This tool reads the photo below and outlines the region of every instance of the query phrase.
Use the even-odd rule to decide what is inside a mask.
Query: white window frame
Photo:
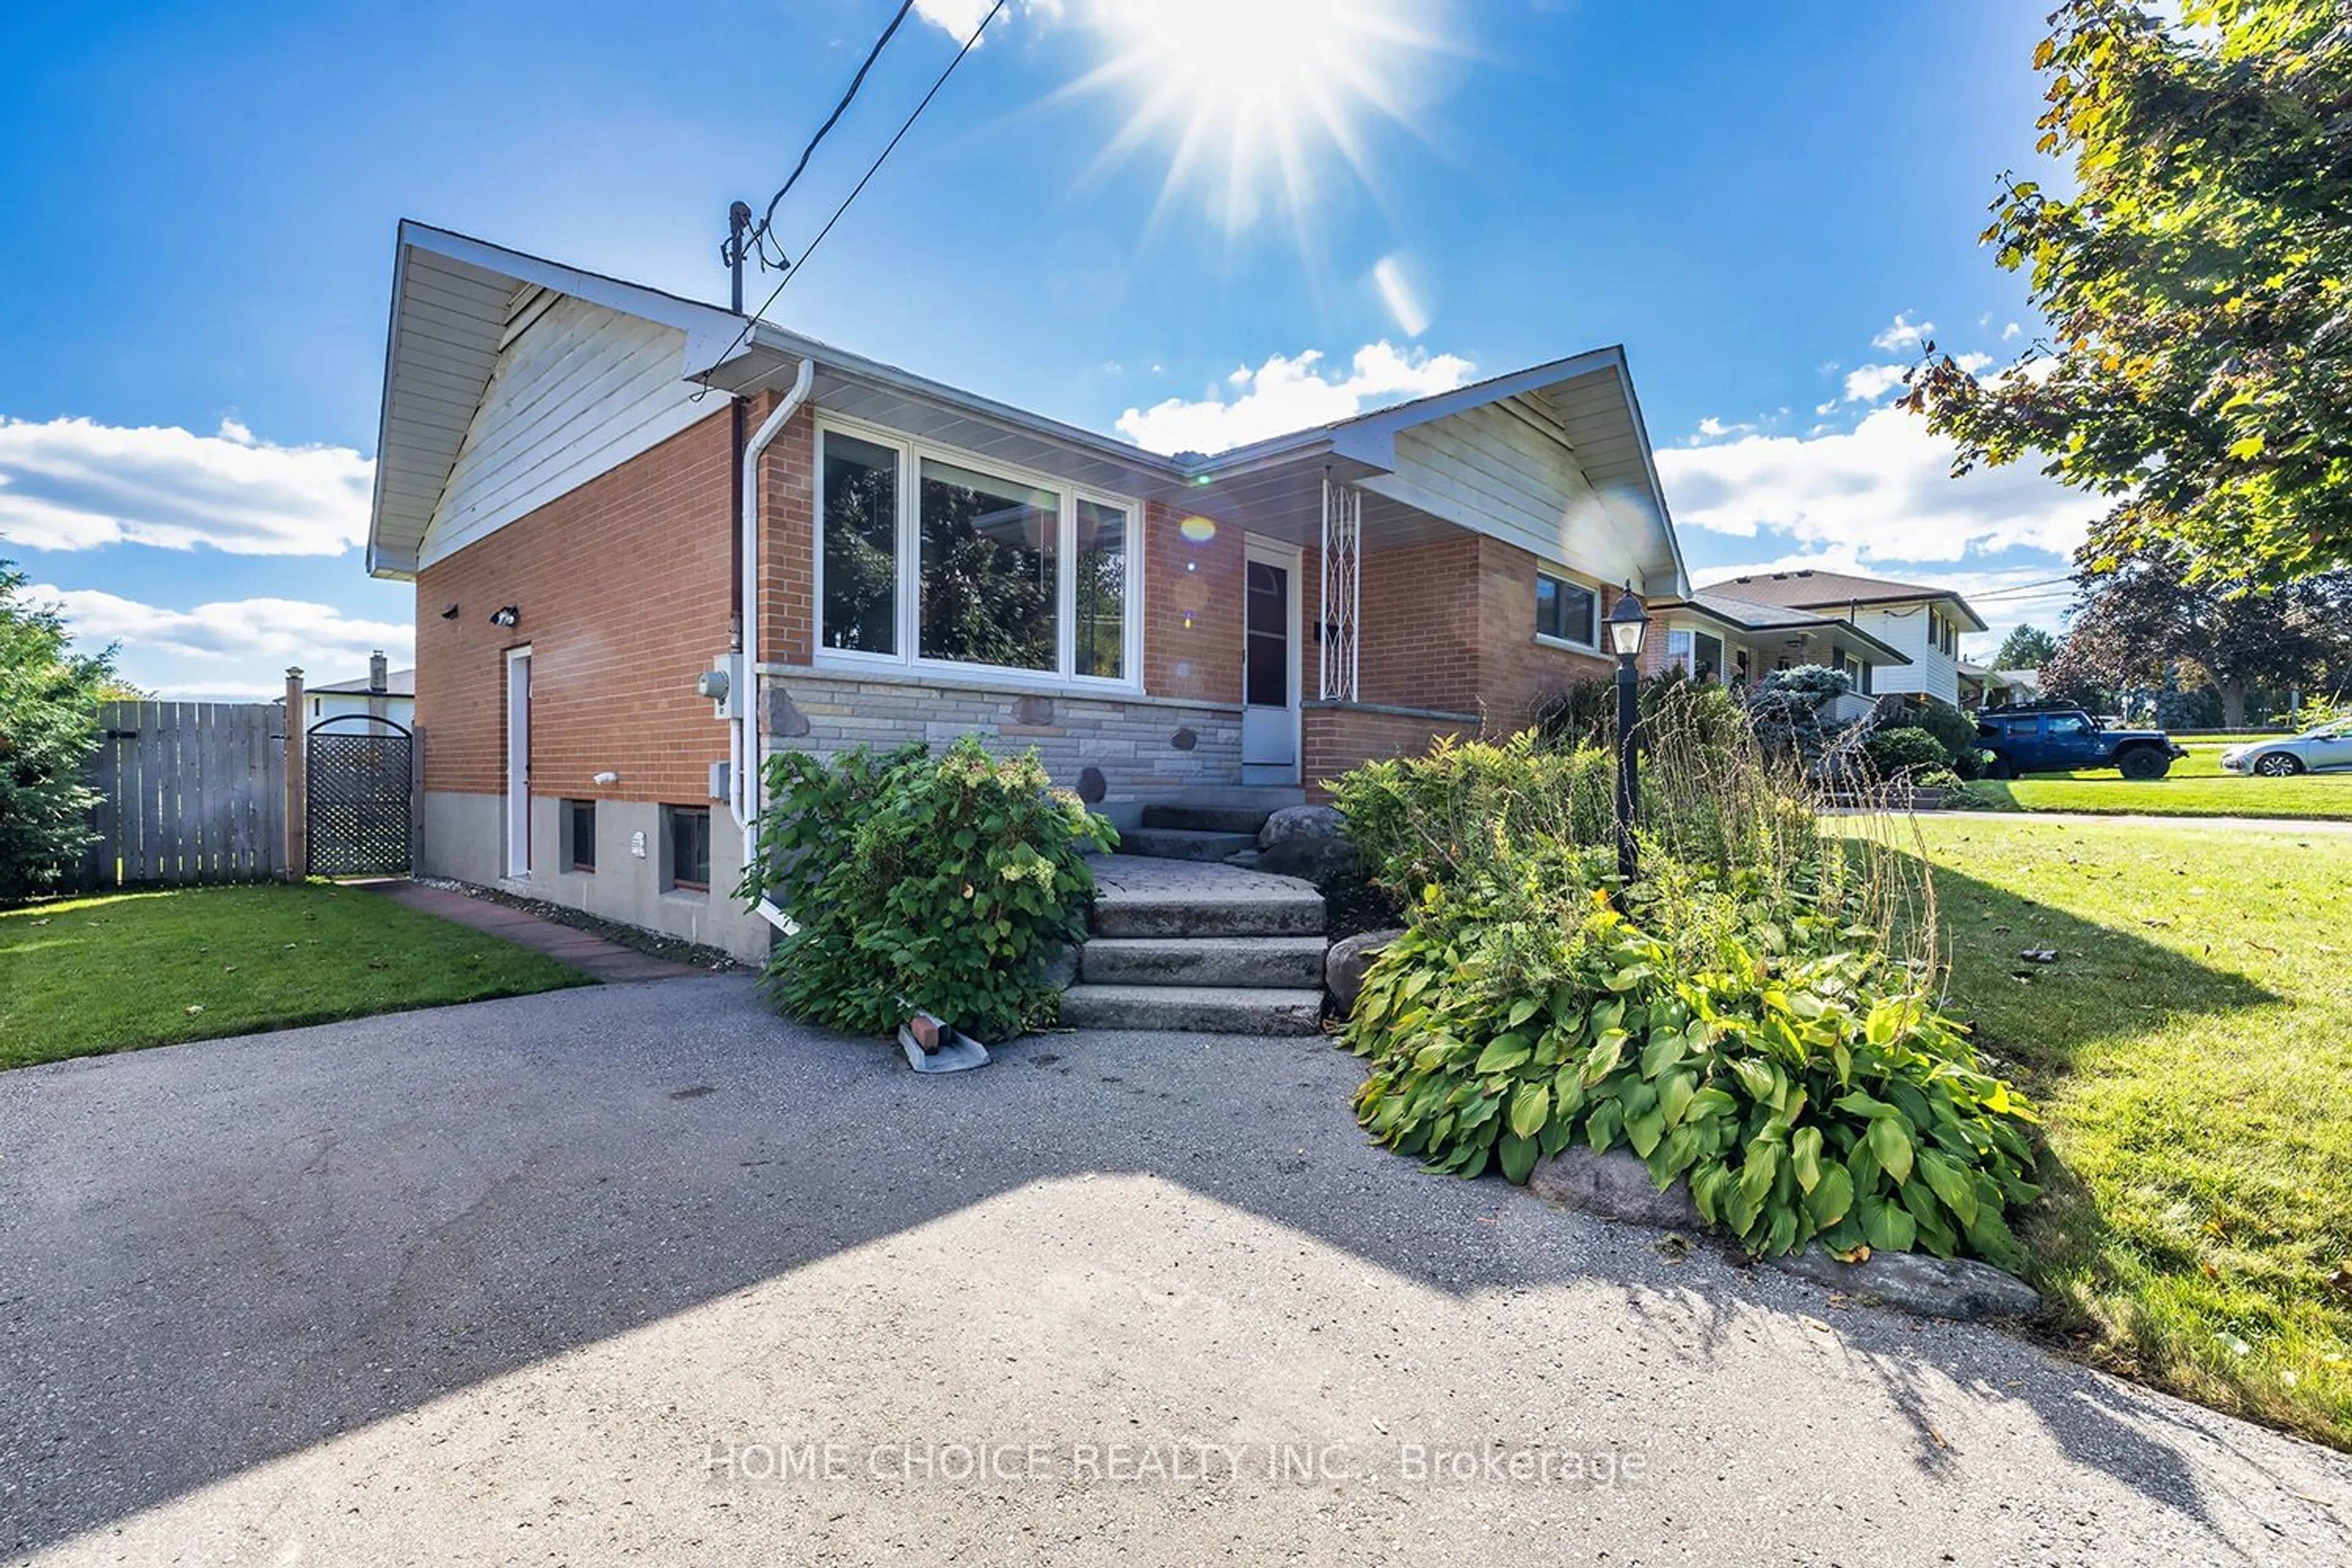
[[[1599,638],[1601,623],[1603,619],[1602,605],[1605,586],[1588,575],[1538,558],[1535,573],[1538,578],[1548,576],[1565,584],[1583,589],[1591,595],[1593,608],[1591,619],[1594,636],[1590,642],[1558,637],[1542,631],[1538,626],[1534,632],[1534,639],[1538,645],[1564,650],[1591,654],[1600,653]]]
[[[842,668],[900,669],[989,684],[1021,685],[1079,692],[1142,693],[1144,538],[1142,504],[1137,499],[850,418],[821,414],[815,425],[812,489],[812,663]],[[920,657],[920,463],[926,457],[1015,484],[1052,491],[1057,498],[1055,589],[1055,668],[1047,671]],[[895,537],[898,562],[897,654],[829,647],[824,641],[824,440],[830,431],[893,450],[899,463]],[[1081,500],[1126,514],[1128,569],[1123,608],[1121,678],[1075,674],[1076,510]]]

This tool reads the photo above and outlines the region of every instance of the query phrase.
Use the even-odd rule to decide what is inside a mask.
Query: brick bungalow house
[[[1363,759],[1424,748],[1436,735],[1516,728],[1546,693],[1610,671],[1599,629],[1620,585],[1670,599],[1688,587],[1622,350],[1601,349],[1372,414],[1206,457],[1161,457],[714,308],[412,223],[398,235],[368,569],[417,585],[416,711],[425,760],[422,870],[518,890],[756,956],[769,932],[731,897],[768,749],[948,740],[970,730],[1040,753],[1052,774],[1126,826],[1148,801],[1208,786],[1317,786]]]

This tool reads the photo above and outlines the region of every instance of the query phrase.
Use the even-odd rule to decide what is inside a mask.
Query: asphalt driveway
[[[2342,1562],[2352,1466],[2340,1457],[2071,1366],[1991,1331],[1912,1321],[1700,1250],[1674,1262],[1645,1231],[1615,1229],[1494,1184],[1434,1179],[1363,1143],[1345,1108],[1358,1065],[1321,1043],[1094,1034],[1025,1041],[984,1072],[919,1080],[883,1048],[779,1024],[744,980],[600,987],[0,1074],[0,1542],[9,1558],[58,1563],[1177,1562]]]

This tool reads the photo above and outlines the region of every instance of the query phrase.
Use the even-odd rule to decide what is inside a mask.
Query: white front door
[[[530,721],[531,649],[528,646],[508,650],[506,657],[506,760],[503,823],[506,876],[525,879],[530,872]]]
[[[1298,781],[1300,700],[1298,647],[1300,552],[1295,547],[1252,539],[1245,545],[1242,747],[1244,784],[1293,784]]]

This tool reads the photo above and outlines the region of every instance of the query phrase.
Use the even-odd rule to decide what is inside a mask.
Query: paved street
[[[1319,1042],[1086,1034],[1023,1041],[982,1072],[919,1079],[887,1049],[782,1025],[734,977],[593,988],[0,1074],[0,1555],[45,1563],[1180,1563],[2340,1562],[2352,1462],[2075,1367],[1990,1330],[1910,1321],[1700,1250],[1673,1262],[1646,1231],[1613,1229],[1492,1183],[1438,1180],[1364,1144],[1345,1107],[1359,1065]]]

